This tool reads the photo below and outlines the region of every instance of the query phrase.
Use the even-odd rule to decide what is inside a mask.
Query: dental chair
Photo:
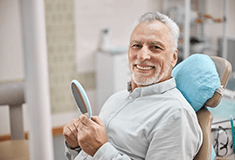
[[[215,107],[219,104],[222,97],[222,96],[219,92],[215,92],[213,96],[209,99],[208,99],[204,105],[197,113],[198,120],[202,130],[203,134],[203,142],[201,147],[198,153],[194,159],[195,160],[210,160],[211,158],[212,143],[211,134],[211,128],[213,117],[211,113],[206,108],[206,107],[210,107],[214,108]],[[220,79],[221,85],[224,89],[226,87],[229,77],[231,73],[232,68],[230,63],[226,60],[222,58],[214,56],[209,57],[212,59],[215,64],[216,68],[217,71]]]
[[[203,140],[201,148],[197,154],[194,158],[194,160],[210,160],[211,158],[212,149],[211,128],[213,117],[207,107],[215,107],[219,104],[223,94],[223,88],[225,88],[231,73],[231,64],[226,60],[222,58],[215,56],[210,56],[203,54],[193,54],[186,59],[175,66],[172,71],[172,75],[175,79],[177,87],[182,94],[185,98],[190,104],[197,114],[198,121],[202,130],[203,134]],[[213,155],[212,159],[214,157],[214,153]]]

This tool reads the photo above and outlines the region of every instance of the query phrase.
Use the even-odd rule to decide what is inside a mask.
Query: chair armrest
[[[8,106],[20,105],[24,103],[25,103],[24,90],[24,83],[8,83],[6,84],[1,84],[0,87],[0,105],[10,105]]]

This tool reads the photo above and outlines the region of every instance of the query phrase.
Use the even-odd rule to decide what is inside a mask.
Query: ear
[[[178,59],[178,49],[175,49],[174,53],[172,55],[171,65],[172,69],[176,64]]]

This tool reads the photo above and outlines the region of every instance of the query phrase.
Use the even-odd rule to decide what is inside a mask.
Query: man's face
[[[132,33],[130,38],[130,42],[128,54],[129,62],[129,66],[131,73],[132,79],[136,84],[137,86],[141,86],[148,85],[160,82],[169,79],[171,76],[171,71],[176,63],[177,59],[177,49],[173,50],[173,43],[170,31],[165,24],[157,20],[152,22],[143,22],[136,26]]]

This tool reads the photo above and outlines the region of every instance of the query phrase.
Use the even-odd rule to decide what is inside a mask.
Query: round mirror
[[[71,90],[75,101],[77,106],[81,112],[82,114],[87,113],[88,113],[88,118],[91,118],[92,112],[89,100],[87,96],[85,91],[80,83],[76,80],[72,80],[71,83]]]

